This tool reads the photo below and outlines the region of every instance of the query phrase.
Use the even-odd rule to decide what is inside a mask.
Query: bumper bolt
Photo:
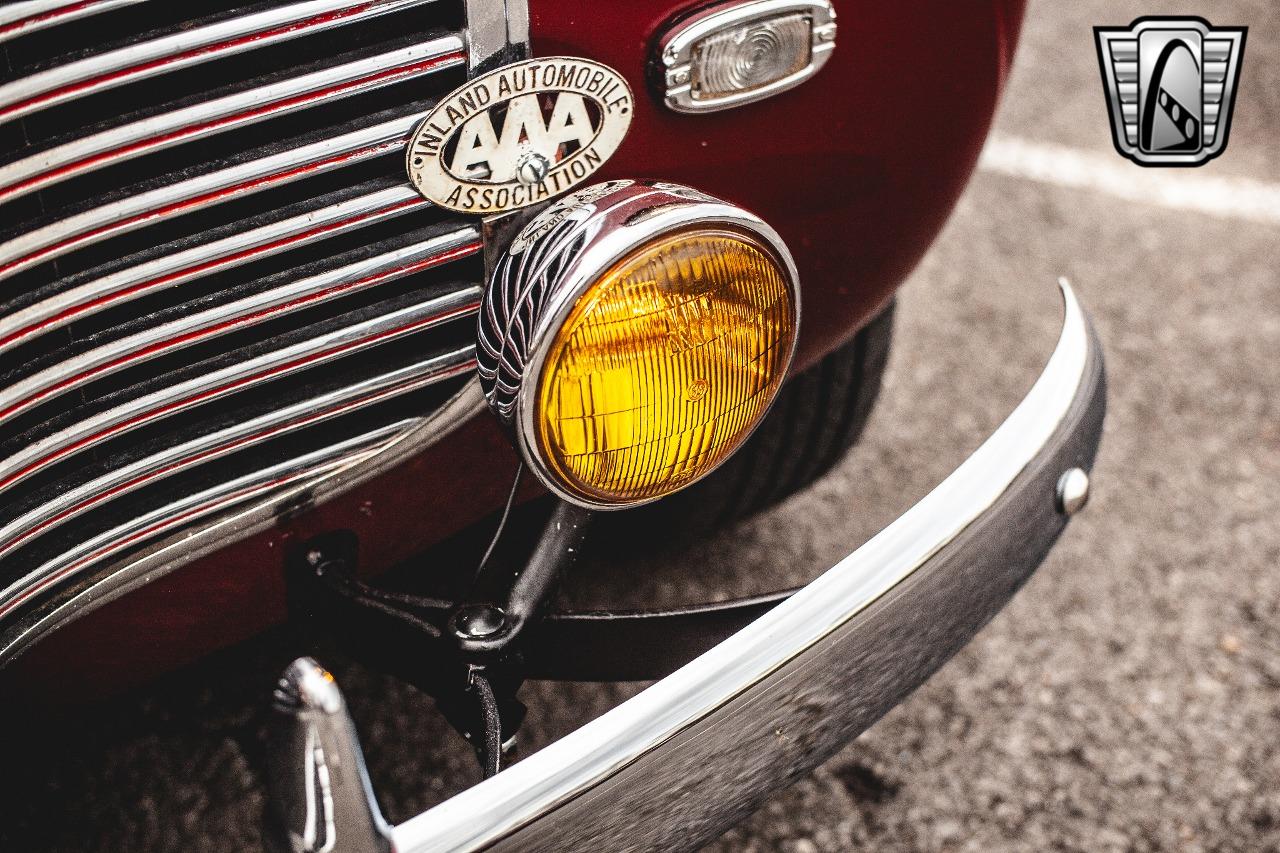
[[[1062,474],[1057,483],[1056,492],[1056,501],[1058,511],[1069,517],[1076,513],[1085,506],[1089,499],[1090,480],[1085,471],[1075,466]]]
[[[518,180],[524,185],[529,186],[537,184],[544,180],[549,173],[551,165],[547,158],[535,152],[529,152],[522,157],[517,165],[516,172]]]
[[[489,638],[499,633],[506,627],[505,613],[499,608],[489,605],[470,605],[460,610],[456,615],[454,621],[454,631],[459,638],[468,640]]]

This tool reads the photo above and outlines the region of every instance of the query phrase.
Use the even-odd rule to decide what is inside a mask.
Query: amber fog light
[[[529,223],[497,265],[481,310],[479,353],[481,384],[493,408],[511,427],[526,461],[551,490],[571,501],[596,508],[623,507],[651,501],[689,485],[712,471],[739,447],[768,410],[787,371],[795,345],[799,311],[795,267],[788,252],[773,229],[746,211],[679,186],[627,182],[605,183],[570,196]]]
[[[699,230],[661,238],[632,252],[583,294],[552,340],[536,386],[533,415],[538,452],[576,495],[609,504],[627,504],[662,496],[705,475],[734,450],[767,409],[782,380],[795,332],[794,303],[785,271],[769,251],[747,236],[719,230]]]

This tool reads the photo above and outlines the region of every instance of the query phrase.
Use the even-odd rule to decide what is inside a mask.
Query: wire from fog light
[[[585,507],[614,508],[648,502],[683,488],[711,472],[743,443],[768,410],[789,367],[799,321],[798,285],[791,256],[773,230],[748,212],[680,186],[619,181],[588,188],[558,203],[525,226],[498,263],[482,303],[477,353],[481,385],[493,409],[511,428],[528,465],[553,492]]]
[[[666,104],[678,112],[709,112],[747,104],[792,88],[812,76],[828,60],[835,45],[836,27],[834,10],[828,0],[731,0],[681,20],[659,43],[657,64],[662,70]]]

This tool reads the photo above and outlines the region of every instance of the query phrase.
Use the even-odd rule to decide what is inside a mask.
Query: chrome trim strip
[[[85,246],[181,215],[365,160],[403,148],[412,129],[424,114],[415,114],[391,120],[314,143],[131,196],[49,224],[0,244],[0,280]]]
[[[424,4],[434,0],[308,0],[183,31],[44,70],[0,86],[0,124],[28,114],[95,93],[187,67]]]
[[[0,318],[0,354],[31,339],[125,301],[307,245],[431,205],[409,186],[395,186],[334,204],[138,264],[69,289]]]
[[[112,562],[110,553],[81,566],[75,574],[80,578],[77,588],[64,599],[17,620],[0,620],[0,669],[42,637],[85,614],[163,576],[192,561],[225,547],[227,542],[260,533],[278,524],[282,515],[300,499],[315,505],[393,468],[426,449],[482,411],[485,403],[474,378],[450,401],[425,417],[404,422],[404,430],[372,450],[339,460],[332,465],[273,490],[262,490],[258,495],[208,510],[205,517],[214,516],[197,529],[157,533],[157,540],[138,553]]]
[[[527,0],[465,0],[467,53],[469,77],[475,77],[504,65],[530,58],[530,23]]]
[[[862,707],[850,679],[872,682],[856,692],[893,704],[920,682],[902,683],[910,676],[926,677],[941,663],[930,632],[935,621],[962,623],[968,615],[959,601],[935,614],[903,604],[893,612],[894,598],[905,599],[930,585],[907,583],[925,566],[940,568],[929,580],[936,587],[971,586],[1001,604],[1024,579],[990,569],[991,575],[972,577],[946,557],[964,553],[968,530],[1010,494],[1039,463],[1057,462],[1042,455],[1064,441],[1062,429],[1100,430],[1101,355],[1086,318],[1069,286],[1062,282],[1065,321],[1055,351],[1030,392],[988,440],[933,491],[875,537],[765,616],[640,694],[502,772],[393,829],[394,848],[401,853],[431,853],[435,851],[596,849],[623,835],[637,849],[667,849],[677,835],[694,845],[711,830],[711,807],[700,798],[717,799],[725,814],[740,814],[754,803],[728,801],[751,785],[752,773],[784,783],[803,771],[776,766],[810,766],[888,708]],[[716,725],[739,735],[738,748],[718,764],[710,752],[726,745],[706,735]],[[1053,484],[1061,470],[1054,470],[1036,504],[1037,518],[1055,517]],[[1005,518],[1004,542],[1028,537],[1016,518]],[[886,634],[866,626],[889,612],[898,616]],[[844,727],[827,719],[825,713],[845,714]],[[869,633],[854,641],[859,624]]]
[[[274,318],[305,303],[307,307],[392,281],[481,250],[476,227],[464,228],[258,293],[234,302],[201,311],[106,344],[53,365],[0,389],[0,424],[59,393],[63,393],[123,369],[194,344]]]
[[[63,0],[26,0],[26,2],[16,2],[0,8],[0,42],[20,37],[37,31],[119,8],[140,3],[147,0],[80,0],[74,3]]]
[[[185,525],[198,518],[280,488],[302,479],[315,477],[373,454],[389,440],[404,432],[413,423],[410,419],[388,425],[371,432],[184,497],[89,539],[39,567],[0,594],[8,610],[18,607],[27,599],[65,580],[112,553],[136,546],[139,540],[162,530]]]
[[[529,0],[464,0],[468,63],[468,78],[472,79],[506,65],[531,58]],[[495,216],[485,217],[482,224],[485,280],[491,275],[496,257],[535,208],[524,211],[517,211]]]
[[[151,393],[81,421],[30,445],[0,462],[0,493],[73,453],[82,452],[132,430],[267,381],[271,381],[458,318],[474,314],[478,309],[479,287],[471,286],[422,304],[409,307],[288,346]]]
[[[90,510],[157,481],[246,448],[331,419],[361,407],[371,405],[460,375],[474,365],[474,347],[467,346],[276,410],[174,446],[118,468],[77,487],[61,493],[0,527],[0,559],[36,537]],[[5,615],[9,601],[21,591],[12,586],[0,591],[0,619]]]
[[[103,167],[269,119],[459,66],[465,61],[462,38],[452,35],[189,106],[77,139],[0,166],[0,204]]]

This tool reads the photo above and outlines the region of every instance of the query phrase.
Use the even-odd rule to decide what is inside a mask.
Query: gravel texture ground
[[[674,601],[746,584],[762,591],[811,578],[924,494],[989,433],[1028,387],[1052,345],[1058,321],[1054,279],[1069,276],[1099,325],[1109,358],[1111,403],[1093,500],[1027,588],[956,659],[856,742],[707,849],[729,851],[1280,851],[1280,275],[1280,223],[1192,213],[1096,190],[1066,189],[992,168],[979,171],[941,238],[902,292],[897,340],[882,399],[863,441],[834,472],[802,495],[709,541],[600,567],[598,591],[613,583],[634,599]],[[256,850],[262,803],[259,704],[279,657],[259,650],[182,676],[49,740],[25,737],[8,746],[0,850]],[[1156,12],[1203,14],[1216,23],[1251,26],[1234,129],[1226,156],[1199,170],[1161,173],[1167,182],[1188,174],[1280,183],[1280,17],[1271,0],[1223,0],[1213,3],[1034,2],[996,130],[1000,136],[1063,145],[1125,165],[1111,147],[1090,28]],[[338,665],[389,817],[397,821],[438,801],[476,777],[472,760],[414,691],[350,665]],[[531,749],[601,712],[637,688],[531,684]]]

